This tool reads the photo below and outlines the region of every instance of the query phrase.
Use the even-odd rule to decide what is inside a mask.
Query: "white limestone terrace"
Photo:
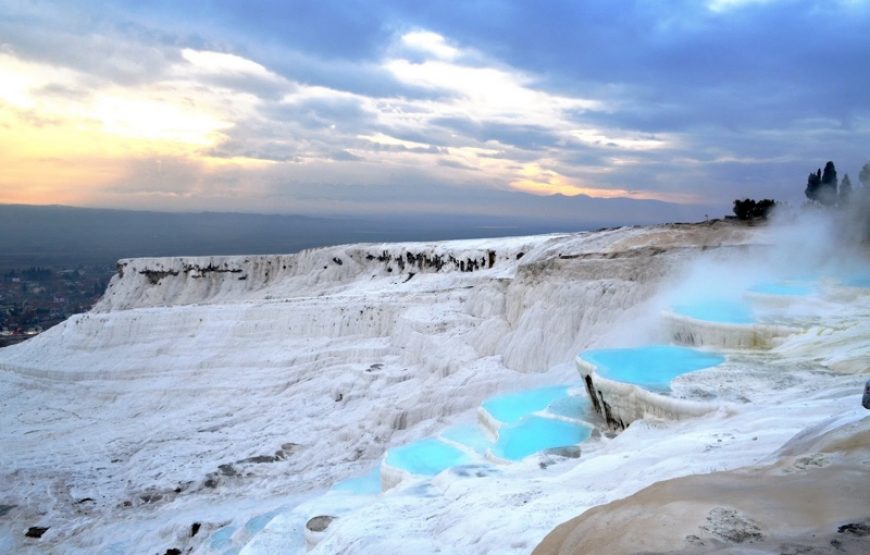
[[[23,343],[0,351],[0,551],[19,553],[162,553],[171,548],[198,553],[303,551],[302,523],[337,504],[320,501],[330,485],[374,468],[388,448],[435,436],[453,424],[474,424],[479,403],[497,393],[578,380],[570,363],[577,352],[593,347],[666,340],[658,324],[661,290],[669,287],[700,254],[753,249],[755,230],[725,223],[618,229],[582,234],[472,241],[333,247],[284,256],[181,258],[125,261],[99,306]],[[535,457],[482,474],[446,471],[422,486],[396,487],[373,504],[358,506],[331,525],[314,550],[321,553],[404,553],[408,552],[527,553],[555,524],[577,513],[577,502],[591,507],[674,476],[736,467],[766,457],[797,431],[849,406],[870,348],[866,296],[777,345],[770,365],[747,360],[740,381],[673,383],[700,397],[710,390],[738,401],[735,413],[714,413],[692,421],[667,424],[639,421],[613,440],[604,436],[586,443],[581,459],[546,460]],[[47,527],[41,539],[24,537],[28,527]]]
[[[831,317],[842,304],[852,302],[862,305],[868,293],[829,278],[819,280],[781,281],[756,284],[744,291],[731,290],[731,298],[695,299],[663,311],[663,322],[674,341],[685,345],[712,346],[726,350],[738,358],[741,349],[767,349],[782,342],[788,335],[801,335],[806,328]],[[636,420],[646,418],[678,419],[695,417],[728,407],[719,394],[708,391],[701,395],[696,391],[677,397],[669,394],[671,380],[683,373],[689,383],[699,374],[717,368],[716,377],[721,382],[728,383],[727,374],[744,373],[731,367],[726,358],[711,350],[674,345],[653,345],[643,347],[607,349],[581,352],[577,357],[576,365],[596,412],[614,429],[623,429]],[[721,294],[715,287],[710,287],[712,295]]]
[[[577,356],[576,365],[594,409],[605,421],[608,426],[617,430],[625,429],[633,422],[644,418],[677,419],[696,417],[719,409],[720,405],[706,399],[701,401],[676,398],[668,395],[671,379],[691,371],[700,371],[723,364],[726,359],[716,353],[705,352],[676,346],[649,346],[632,349],[612,349],[585,351]]]
[[[861,304],[867,293],[867,288],[854,287],[841,281],[823,276],[813,281],[768,283],[758,284],[730,297],[695,300],[670,306],[662,311],[662,317],[673,341],[686,345],[728,349],[767,349],[782,343],[783,339],[790,335],[803,333],[810,327],[825,322],[831,312],[836,312],[838,306],[852,302]]]
[[[495,463],[508,464],[539,452],[572,449],[588,437],[593,426],[584,419],[587,415],[587,400],[572,393],[568,386],[551,386],[507,393],[488,399],[478,408],[478,422],[476,426],[468,425],[449,428],[434,438],[428,438],[388,450],[380,465],[380,478],[382,489],[386,491],[406,481],[425,476],[434,476],[448,468],[465,465]]]
[[[752,322],[725,322],[691,317],[672,311],[663,311],[662,316],[670,330],[671,335],[676,342],[690,345],[719,347],[732,349],[745,348],[770,348],[781,338],[802,331],[800,327]]]

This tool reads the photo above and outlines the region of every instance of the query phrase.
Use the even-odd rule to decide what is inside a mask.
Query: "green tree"
[[[812,172],[808,175],[806,188],[805,190],[805,194],[810,200],[815,201],[817,200],[819,193],[819,189],[821,185],[821,169],[819,168],[817,172]]]
[[[777,203],[771,199],[763,199],[759,201],[747,198],[742,200],[738,199],[733,202],[733,211],[738,220],[747,221],[757,219],[766,219]]]
[[[836,204],[838,199],[837,194],[837,188],[838,184],[836,168],[832,161],[828,161],[823,170],[819,169],[815,174],[811,173],[808,177],[807,186],[805,190],[805,194],[809,199],[827,206],[832,206]]]
[[[824,168],[821,180],[821,185],[819,191],[819,201],[828,206],[832,206],[836,204],[837,200],[838,184],[837,173],[833,161],[828,161]]]

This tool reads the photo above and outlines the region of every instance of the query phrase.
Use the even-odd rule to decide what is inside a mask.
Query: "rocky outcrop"
[[[870,546],[870,513],[867,502],[870,497],[870,486],[866,464],[866,449],[870,442],[870,415],[859,419],[853,416],[845,421],[814,427],[785,446],[774,464],[730,471],[688,476],[656,483],[626,498],[593,508],[555,528],[534,550],[533,555],[577,555],[593,553],[623,554],[656,553],[691,554],[714,553],[823,553],[865,554]]]
[[[329,515],[321,515],[310,518],[306,523],[304,533],[305,544],[307,550],[313,549],[323,538],[329,526],[337,517]]]

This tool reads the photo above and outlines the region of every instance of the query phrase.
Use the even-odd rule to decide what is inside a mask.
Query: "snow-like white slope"
[[[824,436],[825,422],[858,422],[862,429],[870,429],[870,415],[859,402],[870,365],[870,291],[842,303],[816,302],[818,322],[803,333],[790,336],[772,351],[728,351],[728,363],[697,373],[683,374],[673,383],[674,395],[700,401],[717,400],[721,408],[711,414],[681,421],[637,421],[613,440],[604,436],[583,445],[583,457],[578,461],[541,456],[499,470],[493,475],[474,476],[450,471],[425,484],[398,491],[334,523],[330,534],[317,548],[316,553],[403,553],[411,536],[414,550],[429,553],[528,553],[555,525],[589,508],[626,497],[649,485],[672,478],[777,463],[781,448],[797,436]],[[810,455],[794,462],[797,473],[805,464],[825,466],[825,461]],[[863,481],[870,478],[867,456],[857,471]],[[838,501],[833,498],[818,500],[830,506]],[[870,455],[870,444],[858,449]]]
[[[312,250],[297,255],[124,260],[99,306],[23,343],[0,351],[0,505],[11,507],[0,518],[0,552],[161,553],[170,548],[209,553],[210,534],[227,524],[237,528],[231,545],[294,546],[308,510],[325,510],[321,495],[335,481],[373,469],[387,448],[436,433],[452,422],[473,422],[480,401],[498,391],[579,380],[571,362],[578,351],[591,346],[632,345],[666,337],[656,321],[661,307],[656,294],[702,252],[743,251],[754,238],[744,227],[702,225],[620,229],[586,234],[420,244],[359,245]],[[420,540],[420,552],[528,552],[552,526],[577,513],[577,502],[561,509],[567,495],[593,506],[669,476],[734,466],[764,457],[804,425],[845,407],[859,377],[829,375],[827,365],[855,368],[866,355],[867,327],[855,330],[856,309],[848,309],[834,329],[820,323],[810,338],[780,346],[785,361],[799,361],[804,373],[782,385],[795,403],[767,412],[733,411],[671,425],[636,424],[614,440],[602,439],[587,448],[581,461],[567,460],[540,470],[537,459],[494,470],[491,478],[477,480],[447,475],[435,479],[425,499],[403,487],[331,525],[318,552],[410,552]],[[686,387],[690,395],[705,388],[731,398],[741,397],[727,386],[700,383]],[[23,537],[30,526],[50,527],[39,540]],[[781,383],[762,371],[757,384]],[[816,397],[801,405],[808,390]],[[191,538],[193,522],[202,524]]]

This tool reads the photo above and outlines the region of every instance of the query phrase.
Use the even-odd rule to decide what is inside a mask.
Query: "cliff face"
[[[504,243],[501,252],[468,242],[466,247],[458,243],[452,248],[424,244],[351,246],[310,250],[292,255],[201,257],[158,259],[132,259],[119,261],[117,273],[96,311],[105,311],[143,307],[265,300],[272,298],[293,298],[313,294],[322,295],[348,285],[359,279],[398,277],[408,280],[419,274],[438,273],[468,273],[505,266],[510,257],[522,252],[524,243]]]
[[[751,234],[747,229],[721,223],[687,225],[674,225],[645,228],[626,228],[582,234],[422,243],[360,244],[308,250],[289,255],[230,256],[126,259],[118,262],[116,275],[94,312],[158,306],[228,303],[331,294],[354,289],[367,294],[368,288],[359,286],[371,280],[385,280],[392,285],[402,284],[422,275],[452,276],[485,272],[488,278],[522,277],[529,282],[559,281],[574,272],[582,279],[598,279],[612,275],[616,280],[645,281],[648,277],[637,262],[672,252],[748,244]]]
[[[658,312],[648,310],[657,290],[698,254],[742,250],[754,240],[747,229],[723,224],[620,229],[584,234],[422,244],[357,245],[312,250],[293,255],[123,260],[102,301],[91,312],[77,316],[27,342],[0,351],[0,400],[2,412],[0,485],[10,496],[2,503],[15,506],[0,523],[12,551],[27,550],[17,529],[48,524],[40,545],[91,553],[95,545],[107,547],[117,534],[154,552],[166,538],[185,534],[203,506],[211,507],[203,533],[241,512],[238,500],[254,495],[276,506],[286,502],[287,493],[302,494],[375,465],[386,447],[421,437],[445,424],[471,415],[483,398],[497,391],[555,382],[579,382],[570,362],[583,347],[642,341],[659,333]]]

